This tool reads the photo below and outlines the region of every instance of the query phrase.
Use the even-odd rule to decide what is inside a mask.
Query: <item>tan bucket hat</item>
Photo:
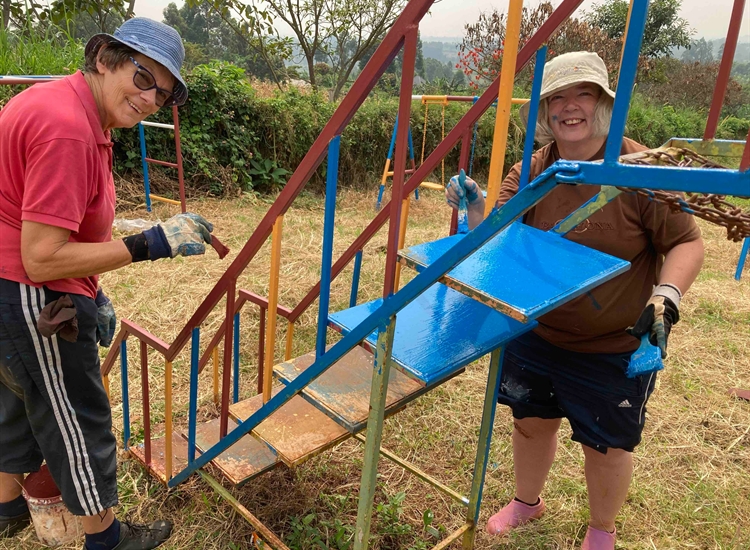
[[[608,74],[605,64],[598,54],[592,52],[580,51],[562,54],[545,63],[540,101],[563,89],[582,83],[591,83],[599,85],[606,94],[614,100],[616,93],[609,88]],[[528,121],[529,108],[529,102],[522,104],[518,112],[525,127]]]

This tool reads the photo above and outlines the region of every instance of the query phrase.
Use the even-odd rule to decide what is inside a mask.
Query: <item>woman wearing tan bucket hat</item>
[[[113,509],[117,502],[117,460],[110,406],[100,375],[98,345],[109,346],[115,331],[114,309],[98,285],[98,275],[138,261],[202,254],[211,240],[212,225],[195,214],[180,214],[140,234],[112,241],[111,229],[115,213],[111,129],[132,127],[163,106],[184,105],[189,93],[179,71],[185,56],[182,41],[175,29],[150,19],[132,18],[111,34],[94,35],[85,48],[85,69],[56,82],[36,85],[12,98],[0,113],[0,375],[0,538],[11,537],[29,524],[29,511],[19,489],[26,473],[38,471],[44,459],[70,513],[82,517],[86,550],[146,550],[157,547],[170,536],[172,525],[165,520],[142,526],[115,519]]]
[[[541,494],[555,455],[558,431],[562,418],[570,420],[573,440],[582,444],[591,519],[582,546],[584,550],[614,550],[616,518],[626,498],[633,470],[633,451],[640,441],[645,421],[646,404],[655,384],[655,373],[630,379],[625,374],[631,355],[638,348],[640,336],[647,333],[665,358],[669,328],[679,320],[679,301],[697,276],[703,261],[703,245],[699,230],[690,214],[672,212],[665,206],[636,195],[623,193],[568,234],[566,238],[632,262],[629,271],[540,318],[538,328],[510,344],[505,351],[499,402],[511,407],[515,423],[512,437],[516,488],[514,500],[488,519],[487,530],[491,535],[503,535],[522,524],[541,517],[546,509]],[[602,160],[615,94],[610,88],[605,64],[595,52],[574,52],[558,56],[545,65],[536,137],[543,146],[532,155],[531,180],[557,160]],[[599,187],[586,185],[560,185],[524,216],[524,223],[547,231],[597,193]],[[456,209],[461,193],[467,194],[469,225],[474,228],[483,218],[484,200],[475,182],[467,177],[463,187],[455,176],[446,191],[447,202]],[[517,192],[521,163],[514,166],[503,182],[497,206],[503,205]],[[625,137],[621,151],[622,155],[648,149]],[[521,106],[520,117],[526,123],[529,104]]]

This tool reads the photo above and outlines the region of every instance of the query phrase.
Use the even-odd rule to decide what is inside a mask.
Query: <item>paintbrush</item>
[[[641,342],[637,350],[632,354],[626,374],[627,378],[633,378],[637,376],[661,370],[664,368],[660,348],[651,344],[649,340],[649,334],[647,333],[641,337]]]

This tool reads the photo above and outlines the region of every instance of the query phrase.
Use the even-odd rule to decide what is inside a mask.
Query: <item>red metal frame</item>
[[[403,191],[407,157],[411,101],[417,44],[418,24],[408,26],[405,33],[404,50],[402,69],[396,143],[394,154],[393,181],[392,179],[390,218],[387,246],[383,295],[386,299],[394,290],[402,204],[404,195]]]
[[[149,345],[162,353],[167,361],[173,361],[190,339],[192,329],[199,326],[225,295],[227,299],[224,323],[212,340],[214,346],[225,336],[221,416],[221,434],[226,436],[230,389],[229,378],[232,366],[232,340],[234,315],[246,298],[267,311],[267,300],[254,300],[249,292],[236,299],[236,281],[270,235],[276,219],[285,213],[326,155],[329,141],[342,132],[401,48],[405,46],[404,74],[398,112],[408,114],[411,101],[411,89],[418,23],[435,0],[411,0],[402,13],[295,171],[277,199],[257,226],[253,234],[172,343],[168,345],[131,321],[124,321],[115,343],[118,344],[132,334],[140,340],[142,351]],[[383,208],[332,267],[333,279],[391,216],[384,294],[393,290],[401,198],[412,192],[463,137],[462,155],[464,165],[469,155],[468,136],[475,121],[490,107],[497,97],[499,78],[494,81],[426,160],[414,172],[411,178],[405,182],[407,134],[408,115],[399,118],[404,125],[398,133],[397,163],[394,167],[397,176],[391,209]],[[564,0],[519,53],[517,67],[518,72],[528,63],[534,53],[580,4],[583,0]],[[293,311],[276,311],[293,323],[320,293],[319,281]],[[102,365],[102,373],[108,374],[118,354],[115,344]],[[142,371],[147,375],[147,358],[141,351]],[[150,454],[150,430],[147,439]],[[266,331],[263,322],[260,329]]]
[[[148,349],[146,341],[140,341],[141,376],[142,394],[143,410],[144,434],[144,457],[147,465],[151,465],[151,435],[149,386],[148,371]]]
[[[184,178],[183,161],[181,146],[180,128],[178,112],[178,108],[176,105],[172,107],[175,138],[176,155],[179,187],[181,207],[181,212],[186,213],[186,204]]]
[[[711,107],[709,113],[703,138],[705,140],[714,139],[727,88],[742,22],[742,16],[744,8],[745,0],[735,0],[731,16],[722,58],[713,95]]]

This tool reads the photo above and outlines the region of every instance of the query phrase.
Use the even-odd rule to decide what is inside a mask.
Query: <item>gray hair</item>
[[[607,136],[609,132],[614,100],[610,96],[605,93],[601,93],[595,109],[592,127],[593,131],[592,137],[600,137]],[[536,130],[535,139],[540,145],[545,145],[555,140],[555,137],[549,124],[548,97],[540,101]]]
[[[105,37],[98,45],[89,52],[85,59],[84,73],[98,74],[97,61],[99,61],[103,64],[111,71],[115,71],[129,61],[130,57],[137,53],[134,49],[111,37]]]

